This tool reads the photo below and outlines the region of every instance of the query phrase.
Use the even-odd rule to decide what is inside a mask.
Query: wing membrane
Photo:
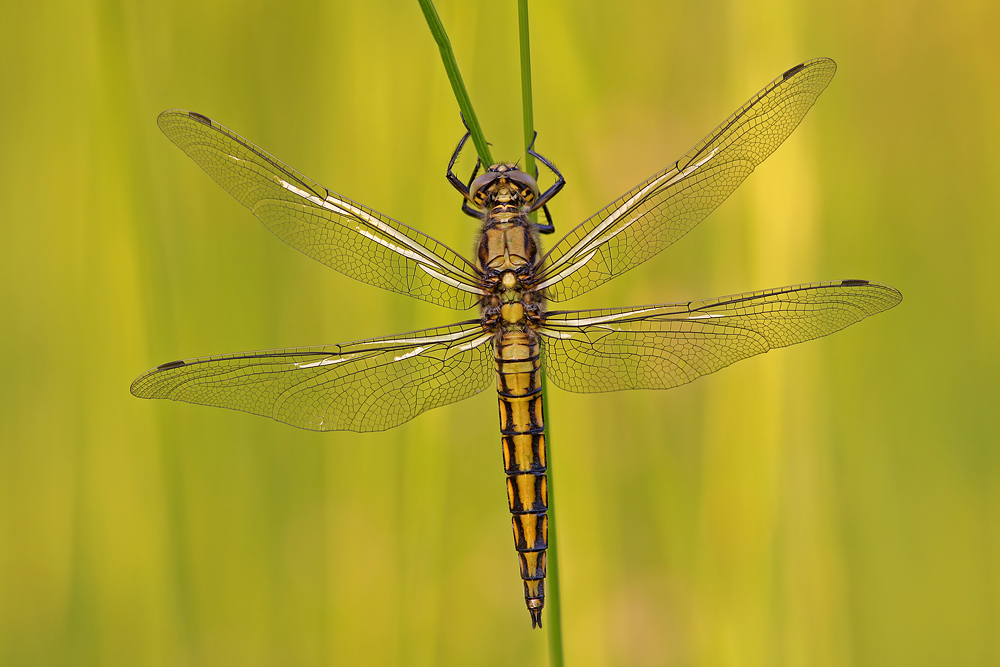
[[[169,110],[159,116],[158,125],[165,134],[217,182],[264,223],[267,228],[292,247],[348,276],[372,285],[451,308],[463,310],[476,304],[482,293],[475,270],[467,260],[437,241],[407,226],[333,192],[298,172],[227,128],[199,114],[183,110]]]
[[[891,286],[860,280],[850,280],[792,286],[701,301],[623,309],[554,312],[547,315],[543,329],[543,351],[548,376],[562,389],[583,393],[638,389],[662,389],[678,386],[750,356],[824,336],[899,304],[902,295]]]
[[[796,127],[835,74],[836,64],[830,58],[812,60],[790,69],[769,84],[691,150],[668,168],[656,174],[578,226],[556,244],[541,261],[539,288],[546,288],[549,301],[562,301],[578,296],[631,269],[665,249],[694,227],[729,196],[757,166],[773,152]]]
[[[479,321],[469,321],[446,327],[344,344],[242,353],[172,362],[152,369],[135,380],[130,391],[139,398],[163,398],[244,411],[310,430],[380,431],[400,425],[424,411],[462,400],[490,386],[494,378],[492,335],[484,331]]]

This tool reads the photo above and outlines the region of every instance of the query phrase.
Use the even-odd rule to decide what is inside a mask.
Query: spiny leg
[[[547,222],[548,223],[544,225],[536,223],[536,228],[539,233],[544,234],[552,234],[555,230],[551,215],[547,206],[548,205],[543,205],[542,209]]]
[[[462,211],[466,214],[481,220],[485,218],[485,213],[473,208],[469,205],[469,199],[463,200]],[[476,164],[470,176],[467,186],[467,191],[471,192],[471,186],[477,175],[481,166],[481,160],[477,157]]]
[[[469,181],[469,185],[464,184],[453,172],[454,166],[465,144],[471,136],[471,132],[466,125],[466,132],[459,142],[449,162],[446,172],[446,179],[463,195],[462,211],[466,214],[481,220],[485,217],[485,214],[472,208],[469,204],[471,199],[470,190],[471,184],[481,165],[481,160],[477,157],[476,166]],[[463,125],[465,125],[464,116],[462,118]]]
[[[535,158],[553,172],[557,178],[556,182],[542,194],[534,203],[528,213],[543,209],[548,225],[538,225],[538,229],[539,233],[553,233],[555,230],[552,219],[547,207],[548,201],[552,199],[555,195],[559,193],[566,183],[565,179],[559,170],[548,160],[533,150],[534,143],[537,139],[537,130],[526,152]],[[538,175],[538,170],[536,165],[535,174],[536,180]]]
[[[469,195],[469,189],[453,172],[454,166],[466,142],[471,136],[471,132],[467,130],[459,142],[448,164],[446,175],[447,180],[468,200]]]

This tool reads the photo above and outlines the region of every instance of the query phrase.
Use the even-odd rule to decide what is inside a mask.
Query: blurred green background
[[[442,173],[461,130],[456,103],[416,1],[318,2],[4,2],[0,3],[0,620],[0,665],[544,665],[546,634],[529,630],[507,514],[494,395],[487,392],[379,435],[315,434],[236,412],[131,398],[129,382],[148,367],[177,358],[254,349],[338,342],[449,323],[467,317],[353,282],[282,244],[157,131],[154,117],[165,108],[188,107],[217,119],[328,186],[467,252],[476,232]],[[1000,5],[984,1],[550,2],[531,3],[537,147],[561,168],[570,183],[552,206],[561,233],[677,157],[773,77],[809,57],[836,58],[840,72],[796,133],[718,212],[664,254],[568,307],[617,306],[699,298],[815,280],[865,278],[890,283],[905,293],[902,306],[829,338],[758,357],[674,391],[550,396],[568,665],[1000,666],[1000,261]],[[521,125],[515,1],[437,1],[495,157],[519,158]]]

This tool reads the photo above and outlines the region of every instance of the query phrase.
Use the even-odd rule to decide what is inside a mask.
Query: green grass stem
[[[545,437],[547,465],[548,509],[548,537],[546,603],[547,615],[546,624],[549,642],[550,667],[564,667],[561,625],[561,604],[554,494],[553,444],[551,423],[545,402],[548,394],[543,355],[540,375],[542,384],[543,412],[546,416]],[[524,143],[526,151],[534,139],[533,104],[531,77],[528,0],[518,0],[518,12],[522,97]],[[535,175],[535,160],[530,154],[525,154],[525,172]]]
[[[548,632],[550,667],[564,667],[561,625],[561,604],[556,527],[554,501],[553,482],[552,431],[547,404],[548,391],[544,365],[545,360],[543,349],[541,379],[543,402],[543,413],[546,417],[545,430],[546,458],[547,458],[548,532],[546,602],[547,617],[545,621]]]
[[[476,115],[463,80],[449,39],[432,0],[418,0],[432,34],[438,45],[444,66],[461,111],[471,133],[477,152],[485,167],[492,165],[493,161],[489,148]]]
[[[522,100],[524,139],[526,150],[534,138],[533,113],[533,105],[531,77],[529,29],[527,0],[518,0],[519,37],[522,93]],[[525,154],[525,172],[531,175],[535,175],[535,162],[533,156]]]

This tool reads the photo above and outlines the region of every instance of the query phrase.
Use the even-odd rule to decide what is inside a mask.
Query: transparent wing
[[[548,377],[563,390],[585,393],[637,389],[661,389],[675,387],[744,359],[767,351],[828,335],[898,304],[902,297],[898,291],[887,285],[860,280],[839,281],[792,286],[708,300],[625,309],[551,312],[539,332],[543,335],[543,353]]]
[[[484,331],[478,320],[445,327],[344,344],[242,353],[172,362],[153,368],[132,382],[131,392],[139,398],[163,398],[244,411],[303,428],[317,431],[348,430],[361,432],[385,430],[404,423],[424,411],[462,400],[492,385],[494,375],[492,335]]]
[[[362,282],[454,309],[466,309],[476,304],[482,293],[474,266],[454,251],[428,236],[335,193],[296,171],[245,139],[207,117],[186,110],[169,110],[159,115],[158,124],[164,133],[218,183],[263,222],[266,227],[291,246],[334,269]]]
[[[725,200],[792,132],[834,76],[837,67],[833,60],[820,58],[793,67],[765,87],[690,151],[666,169],[656,174],[578,226],[556,244],[541,261],[538,287],[546,288],[549,301],[562,301],[578,296],[631,269],[662,251],[689,231]]]

